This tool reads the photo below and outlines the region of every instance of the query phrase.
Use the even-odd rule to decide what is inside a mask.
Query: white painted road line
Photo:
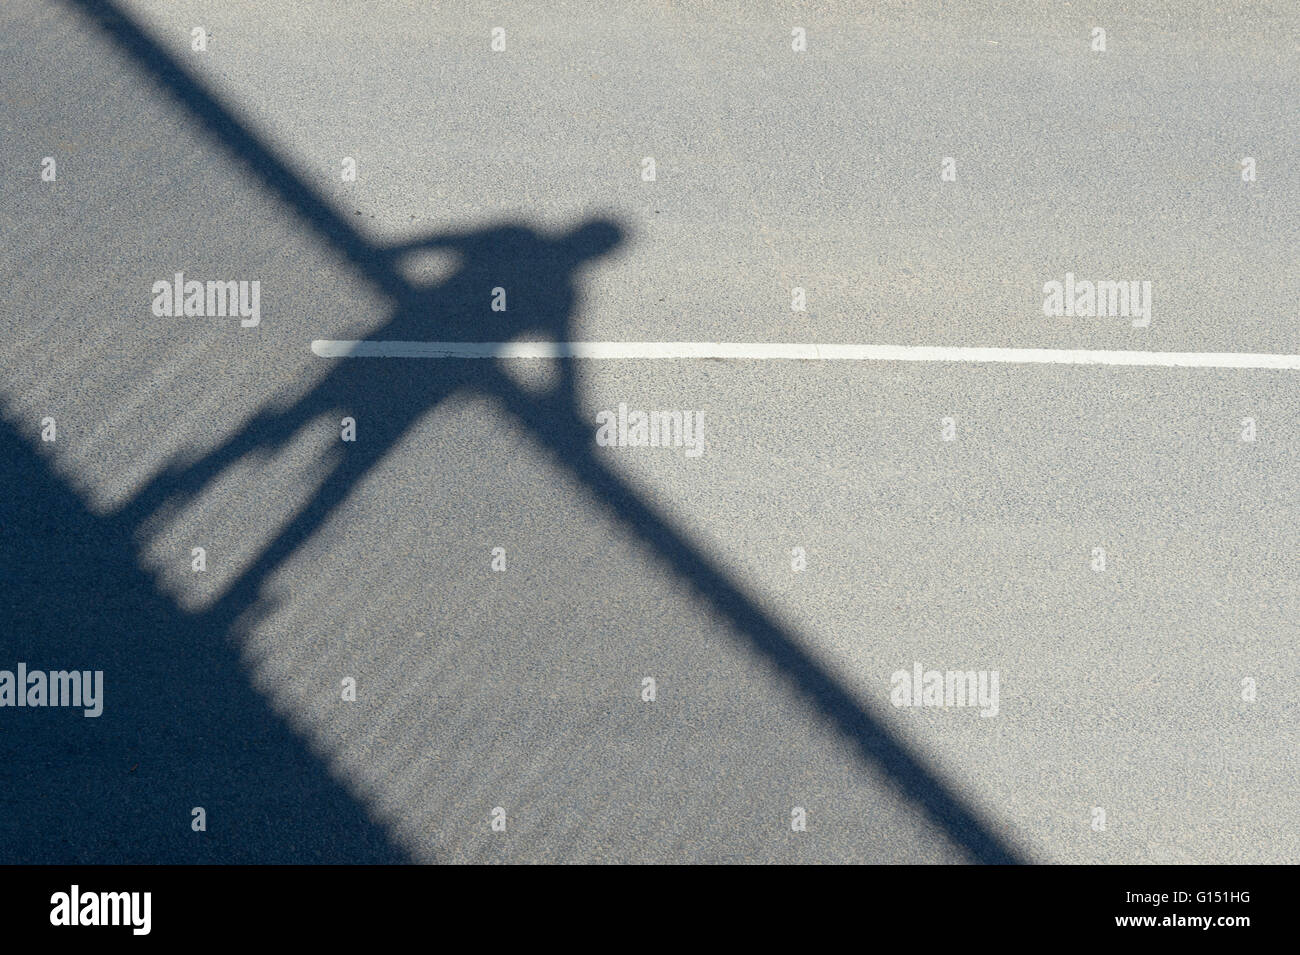
[[[1008,363],[1300,370],[1300,355],[1256,353],[1219,353],[1120,351],[1016,348],[977,348],[846,344],[783,343],[641,342],[426,342],[351,340],[315,340],[311,346],[313,353],[324,358],[571,359],[608,360],[631,359],[720,359]]]

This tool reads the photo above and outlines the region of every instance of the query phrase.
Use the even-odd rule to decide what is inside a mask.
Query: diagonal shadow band
[[[752,651],[776,665],[792,687],[850,741],[867,764],[880,769],[892,785],[915,804],[976,862],[987,864],[1020,864],[1025,861],[976,814],[945,786],[938,776],[860,705],[850,692],[811,657],[795,638],[768,615],[662,515],[598,460],[593,452],[589,429],[569,410],[520,390],[504,377],[494,396],[539,434],[547,435],[547,449],[558,462],[575,474],[606,507],[637,532],[650,547],[746,640]]]
[[[387,263],[388,256],[361,235],[321,197],[298,177],[289,166],[239,121],[154,40],[111,0],[64,0],[68,4],[87,16],[125,53],[135,60],[165,93],[169,94],[290,208],[336,248],[376,286],[399,301],[411,292],[409,285]]]
[[[279,533],[221,599],[210,618],[214,623],[229,622],[251,605],[266,578],[324,523],[355,485],[420,415],[458,387],[495,397],[531,429],[541,443],[607,507],[638,534],[742,635],[750,650],[777,665],[797,692],[853,743],[865,763],[877,769],[976,863],[1009,864],[1025,861],[991,826],[875,718],[786,631],[665,519],[595,458],[573,394],[571,367],[564,370],[563,384],[545,398],[521,391],[501,370],[467,372],[462,366],[425,389],[408,393],[421,404],[404,412],[377,449],[342,469],[292,526]],[[366,278],[395,301],[397,317],[387,328],[429,310],[429,292],[410,284],[394,266],[396,249],[384,249],[359,234],[324,200],[110,0],[64,0],[93,18],[116,44],[317,233],[333,244]],[[364,361],[349,361],[299,404],[310,411],[339,397],[353,397],[365,390]],[[260,437],[236,441],[185,471],[167,470],[165,480],[183,482],[187,473],[206,481],[233,458],[232,449],[256,446]],[[571,303],[560,297],[539,311],[556,340],[565,340]],[[519,242],[525,230],[497,230],[489,241]],[[128,504],[118,516],[127,526],[143,518],[141,510]],[[308,412],[291,410],[278,416],[285,422],[306,421]],[[154,487],[148,512],[167,488]],[[476,280],[485,271],[480,267],[467,273]]]

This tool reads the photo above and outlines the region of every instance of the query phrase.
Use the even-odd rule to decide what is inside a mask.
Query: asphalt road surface
[[[0,669],[103,671],[103,709],[0,706],[0,862],[1300,862],[1300,585],[1300,371],[1208,367],[704,358],[568,359],[319,357],[313,341],[786,343],[1300,355],[1300,10],[1295,3],[1131,4],[491,4],[9,0],[0,7],[0,475]],[[1150,318],[1044,314],[1045,283],[1150,281]],[[257,325],[234,314],[159,314],[157,284],[257,281]],[[700,450],[598,442],[598,414],[689,412]],[[985,696],[896,705],[917,670],[976,674]]]

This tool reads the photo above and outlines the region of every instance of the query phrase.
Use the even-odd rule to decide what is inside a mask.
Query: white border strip
[[[315,340],[310,346],[315,355],[327,358],[370,357],[382,358],[505,359],[715,359],[1009,363],[1300,370],[1300,356],[1259,353],[1211,353],[909,346],[844,344],[669,342],[428,342],[345,340]]]

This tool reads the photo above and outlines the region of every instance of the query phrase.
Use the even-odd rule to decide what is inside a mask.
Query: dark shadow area
[[[309,394],[292,405],[264,410],[230,439],[193,462],[166,468],[108,522],[88,514],[12,431],[3,438],[17,449],[5,471],[5,517],[17,521],[21,576],[4,602],[25,642],[15,659],[46,660],[140,674],[114,703],[128,724],[109,732],[73,713],[43,714],[46,738],[6,740],[4,754],[31,770],[5,798],[5,829],[45,827],[49,835],[15,833],[7,843],[26,847],[24,859],[74,862],[91,832],[87,816],[114,820],[126,857],[163,861],[373,860],[398,856],[325,774],[251,686],[228,640],[233,622],[258,604],[269,576],[310,539],[359,483],[425,415],[451,393],[465,390],[496,399],[528,426],[541,444],[727,621],[749,650],[778,665],[793,690],[848,738],[866,763],[879,770],[973,861],[1018,863],[1017,854],[927,766],[896,739],[714,563],[595,457],[592,424],[581,418],[570,361],[561,362],[560,384],[546,396],[525,392],[492,361],[347,359],[336,361]],[[617,246],[623,235],[616,224],[598,219],[555,238],[517,224],[426,239],[396,248],[377,247],[356,231],[116,7],[105,0],[66,0],[95,19],[108,36],[315,232],[329,240],[393,302],[393,313],[373,339],[503,341],[519,337],[569,341],[580,270]],[[280,531],[231,587],[201,617],[180,614],[141,570],[133,541],[154,515],[190,500],[245,455],[282,448],[306,425],[325,413],[350,414],[367,423],[366,441],[348,446],[309,503]],[[238,839],[185,853],[186,820],[171,834],[177,802],[201,806],[203,785],[218,787],[246,821]],[[437,287],[415,286],[397,268],[401,256],[421,247],[450,249],[459,255],[460,269]],[[132,773],[135,739],[151,740],[160,780],[151,787],[111,782],[113,772]],[[510,311],[491,312],[488,291],[497,285],[509,289]],[[42,800],[47,778],[61,781],[55,800]]]
[[[104,714],[88,719],[79,708],[6,708],[0,745],[5,784],[0,790],[0,853],[4,863],[252,863],[405,862],[404,855],[253,686],[225,627],[185,612],[158,590],[127,533],[93,514],[7,422],[0,420],[0,614],[3,623],[3,669],[12,671],[20,661],[31,670],[104,670]],[[206,833],[191,830],[191,809],[202,806],[209,816]]]

